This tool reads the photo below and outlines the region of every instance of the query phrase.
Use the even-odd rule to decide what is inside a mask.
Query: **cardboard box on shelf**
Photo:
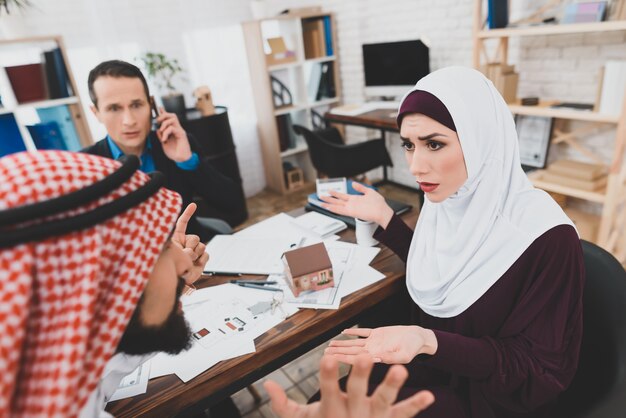
[[[496,62],[497,63],[489,63],[481,67],[481,71],[486,77],[490,79],[496,88],[501,94],[507,103],[514,103],[517,99],[517,91],[519,79],[519,74],[515,70],[515,66]]]
[[[287,50],[284,40],[282,37],[272,38],[266,39],[271,49],[271,53],[266,55],[266,62],[268,66],[283,64],[296,61],[296,57],[295,52]]]
[[[605,175],[593,180],[585,180],[572,178],[565,175],[552,172],[549,170],[544,170],[542,177],[543,180],[564,186],[589,191],[596,191],[606,186],[607,182],[607,176]]]
[[[592,181],[607,175],[607,169],[604,165],[587,163],[578,161],[568,160],[557,160],[550,164],[547,169],[549,172],[582,180]]]

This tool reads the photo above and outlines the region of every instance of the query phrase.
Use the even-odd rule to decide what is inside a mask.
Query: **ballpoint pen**
[[[242,273],[223,272],[207,271],[203,271],[203,274],[207,275],[216,276],[233,276],[238,277],[242,276]]]
[[[230,280],[230,283],[235,284],[255,284],[260,285],[277,284],[277,282],[275,281],[271,281],[251,280]]]
[[[280,288],[255,284],[247,283],[237,283],[238,286],[256,289],[263,290],[279,292],[280,292],[284,291]]]

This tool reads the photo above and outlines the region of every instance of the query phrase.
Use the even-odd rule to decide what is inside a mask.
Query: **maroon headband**
[[[400,128],[403,117],[411,113],[420,113],[433,119],[452,130],[456,132],[456,128],[453,120],[449,112],[443,103],[435,96],[428,92],[420,90],[415,90],[408,95],[401,104],[397,119],[398,128]]]

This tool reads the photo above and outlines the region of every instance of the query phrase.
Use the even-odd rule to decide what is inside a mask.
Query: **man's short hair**
[[[88,87],[91,100],[96,108],[98,107],[97,100],[93,85],[96,80],[100,77],[107,76],[117,78],[123,77],[132,78],[138,78],[142,82],[148,101],[150,96],[147,82],[144,76],[138,67],[125,61],[117,60],[109,60],[99,64],[90,71],[88,78]]]

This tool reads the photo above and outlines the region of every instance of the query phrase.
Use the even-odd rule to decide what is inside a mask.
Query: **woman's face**
[[[407,161],[411,172],[429,200],[434,203],[442,202],[457,191],[465,182],[467,178],[467,172],[464,157],[457,134],[452,130],[432,119],[422,114],[415,113],[406,115],[402,121],[400,134]]]

